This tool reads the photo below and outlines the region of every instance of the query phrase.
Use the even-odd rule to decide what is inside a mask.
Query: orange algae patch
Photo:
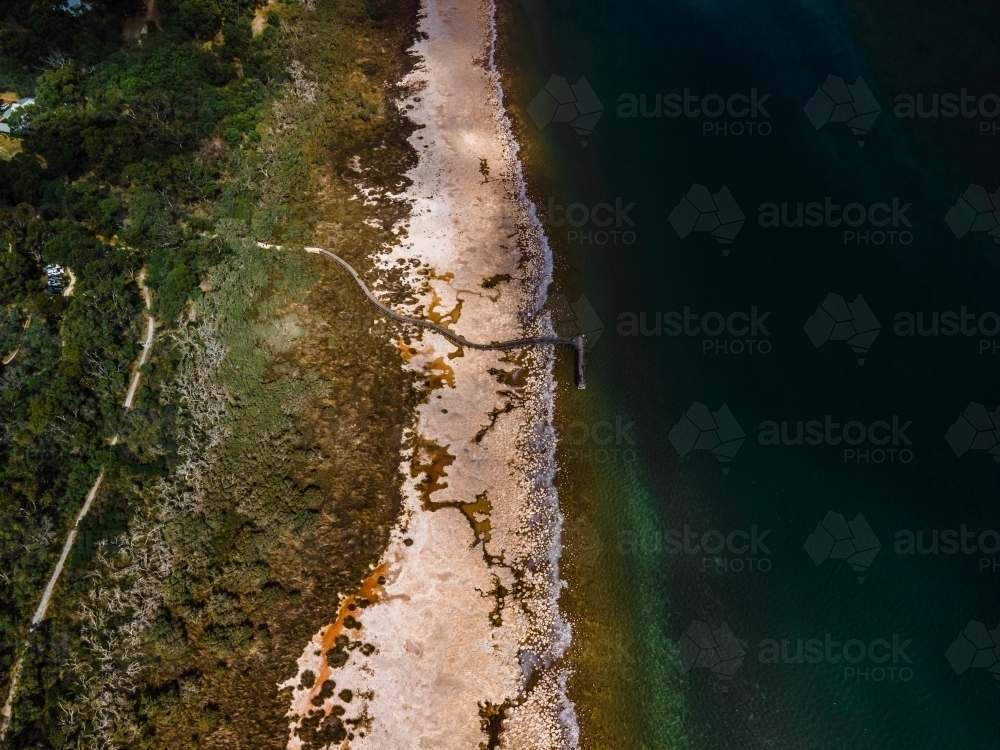
[[[489,517],[491,510],[491,505],[485,492],[476,496],[476,501],[471,503],[459,503],[458,506],[461,511],[466,517],[470,523],[478,541],[482,541],[487,544],[490,540],[491,524]],[[481,520],[477,520],[476,514],[487,517]]]
[[[426,510],[434,510],[448,503],[440,504],[431,502],[430,495],[434,492],[448,487],[448,483],[441,481],[447,474],[447,468],[456,461],[456,457],[448,452],[447,446],[442,447],[431,443],[420,446],[420,452],[428,456],[430,463],[423,464],[417,463],[417,458],[415,457],[411,471],[411,476],[417,476],[421,473],[425,473],[425,477],[418,485],[422,498],[422,507]]]
[[[432,373],[429,378],[430,386],[433,389],[441,388],[445,384],[454,390],[455,386],[455,373],[453,368],[445,362],[444,357],[439,357],[427,364],[427,368]]]
[[[476,501],[465,503],[456,501],[436,502],[430,501],[429,497],[425,496],[422,506],[424,510],[433,511],[448,507],[458,509],[467,519],[473,532],[476,543],[482,542],[487,544],[491,540],[491,522],[489,516],[492,509],[486,493],[476,496]]]
[[[446,362],[444,357],[439,357],[426,364],[426,369],[431,372],[428,378],[429,386],[433,391],[446,385],[455,389],[455,376],[454,369]],[[418,351],[412,344],[408,344],[401,338],[397,338],[394,343],[403,361],[410,363]],[[448,358],[454,358],[449,353]]]
[[[319,693],[322,687],[333,671],[327,661],[327,653],[335,647],[337,638],[343,633],[347,617],[352,616],[358,619],[364,609],[358,605],[361,600],[374,604],[385,598],[384,586],[388,563],[382,563],[362,582],[358,594],[345,597],[341,602],[336,620],[321,630],[319,640],[321,651],[321,661],[319,672],[313,685],[309,690],[308,701],[311,702]]]
[[[460,298],[456,305],[452,310],[445,312],[438,312],[437,309],[440,305],[442,301],[441,297],[436,292],[432,292],[432,300],[428,308],[427,317],[433,322],[442,326],[457,323],[460,316],[463,302]]]
[[[408,344],[407,345],[401,337],[396,339],[395,344],[402,358],[406,362],[410,362],[417,351]]]

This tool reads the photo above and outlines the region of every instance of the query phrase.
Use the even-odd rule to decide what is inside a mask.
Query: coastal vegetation
[[[328,245],[366,274],[408,209],[393,200],[415,158],[393,86],[408,71],[417,12],[414,0],[309,0],[257,6],[256,0],[91,0],[81,9],[13,0],[0,19],[0,89],[36,100],[13,118],[15,147],[0,152],[0,354],[17,353],[0,371],[0,678],[7,682],[16,658],[25,660],[5,747],[285,747],[287,696],[277,693],[305,642],[337,609],[338,596],[364,580],[383,548],[399,507],[396,472],[409,414],[425,388],[400,367],[395,325],[375,316],[351,280],[295,248]],[[79,535],[45,621],[32,632],[28,624],[63,540],[91,482],[103,470],[105,481]],[[119,408],[143,334],[138,274],[144,269],[161,332],[130,414]],[[50,262],[70,269],[76,277],[72,296],[46,295],[44,266]],[[302,738],[306,747],[352,734],[334,711]]]

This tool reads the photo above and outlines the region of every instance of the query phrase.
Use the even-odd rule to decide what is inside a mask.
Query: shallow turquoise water
[[[523,69],[537,91],[554,75],[565,77],[581,109],[593,110],[578,79],[583,75],[605,109],[590,132],[579,132],[542,106],[538,133],[557,181],[544,199],[547,228],[603,328],[590,356],[587,392],[598,420],[581,431],[580,449],[603,468],[602,563],[625,567],[631,574],[640,641],[631,647],[648,748],[993,748],[1000,683],[989,670],[1000,617],[1000,531],[991,413],[1000,405],[995,344],[1000,341],[1000,251],[989,235],[989,205],[970,231],[961,209],[945,219],[971,182],[995,192],[1000,176],[993,156],[954,159],[965,143],[980,149],[996,116],[940,118],[940,143],[921,147],[893,109],[901,70],[917,70],[926,98],[965,87],[979,97],[991,86],[956,63],[945,73],[934,65],[949,56],[994,59],[996,47],[969,44],[892,62],[861,43],[857,23],[836,3],[521,2]],[[825,92],[851,106],[856,131],[823,108],[817,89],[831,76]],[[943,17],[942,46],[963,37],[961,3]],[[925,10],[901,5],[884,15],[887,33]],[[905,335],[906,313],[920,314],[925,334]],[[907,554],[907,532],[920,531],[926,553]],[[948,311],[966,331],[945,335]],[[960,543],[953,555],[943,542],[951,530]],[[745,219],[734,233],[733,200]],[[665,695],[680,680],[684,696]]]

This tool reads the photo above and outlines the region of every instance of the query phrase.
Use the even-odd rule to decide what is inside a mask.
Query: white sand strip
[[[547,349],[508,353],[459,349],[440,336],[426,331],[401,350],[410,368],[436,376],[428,401],[418,409],[408,448],[402,457],[404,512],[381,563],[365,587],[366,608],[346,598],[298,659],[298,673],[281,686],[293,688],[288,748],[320,747],[299,732],[303,719],[323,717],[320,731],[344,723],[352,750],[421,748],[469,750],[487,746],[486,719],[492,708],[502,709],[501,747],[513,750],[572,748],[577,745],[576,717],[565,695],[566,670],[555,663],[569,644],[569,630],[557,608],[561,517],[552,483],[552,352]],[[415,274],[411,282],[420,302],[406,314],[435,319],[470,340],[495,341],[552,333],[547,320],[528,321],[548,283],[550,263],[544,238],[524,197],[523,182],[492,61],[493,8],[471,0],[425,0],[420,28],[426,35],[413,50],[424,61],[410,78],[409,116],[422,127],[410,139],[421,157],[405,196],[413,208],[400,244],[379,260],[386,269],[401,259],[418,259],[434,271],[430,279]],[[347,663],[331,669],[324,655],[339,633],[352,639]],[[332,697],[318,699],[327,676],[337,684]],[[318,677],[307,689],[300,678],[307,671]],[[344,688],[353,691],[349,704],[338,696]],[[361,627],[343,627],[348,613]]]

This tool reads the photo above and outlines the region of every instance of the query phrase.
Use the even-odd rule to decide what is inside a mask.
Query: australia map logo
[[[957,675],[961,675],[971,668],[987,670],[996,681],[1000,682],[1000,624],[991,632],[983,622],[971,620],[946,651],[946,658]]]
[[[970,450],[982,450],[987,452],[1000,464],[1000,407],[990,413],[982,403],[970,402],[947,432],[945,438],[955,455],[960,457]]]
[[[580,334],[584,336],[586,350],[590,351],[596,344],[605,329],[603,323],[587,298],[583,295],[575,302],[571,302],[565,295],[555,294],[550,297],[548,306],[552,312],[554,326],[559,336],[574,337]]]
[[[957,239],[960,239],[970,232],[983,232],[988,234],[996,244],[1000,244],[1000,189],[991,194],[987,194],[986,189],[979,185],[971,184],[947,214],[945,220]]]
[[[815,129],[819,130],[830,123],[845,123],[858,138],[858,147],[864,147],[865,137],[881,112],[881,107],[863,79],[859,76],[854,84],[848,84],[839,76],[829,75],[813,96],[808,101],[804,108],[805,113]]]
[[[563,76],[553,75],[528,105],[528,112],[537,127],[541,130],[552,123],[568,123],[581,138],[581,145],[585,147],[588,139],[603,114],[604,108],[590,84],[582,74],[577,84],[571,84]]]
[[[685,674],[696,668],[711,670],[723,684],[722,690],[726,691],[730,682],[743,663],[746,653],[727,623],[723,621],[717,629],[702,621],[695,620],[681,637],[678,646],[677,659],[680,670]]]
[[[804,330],[816,348],[830,341],[845,341],[855,354],[859,365],[863,365],[868,351],[881,329],[881,325],[860,293],[853,302],[848,303],[841,295],[830,293],[806,322]]]
[[[881,543],[860,511],[852,521],[847,521],[841,513],[831,511],[824,518],[808,538],[803,546],[810,558],[817,567],[830,559],[845,560],[858,575],[858,582],[863,583],[865,579],[864,573],[868,570],[881,548]]]
[[[727,464],[731,462],[745,440],[745,434],[725,402],[718,411],[712,412],[707,405],[695,401],[670,431],[668,437],[678,454],[683,457],[693,450],[709,450],[720,463]],[[729,466],[723,466],[723,473],[728,474]]]
[[[718,193],[711,193],[707,187],[696,183],[687,192],[669,214],[668,221],[682,240],[692,232],[709,232],[722,247],[723,256],[728,255],[730,245],[745,222],[745,216],[727,187],[723,184]]]

